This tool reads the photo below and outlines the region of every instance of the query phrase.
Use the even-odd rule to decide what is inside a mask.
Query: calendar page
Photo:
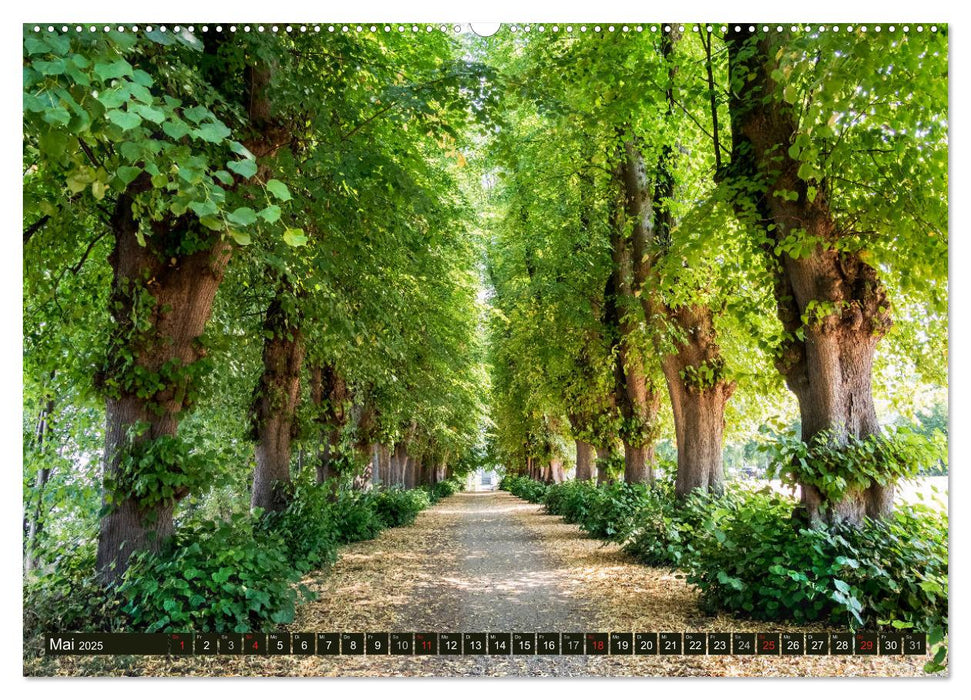
[[[22,25],[22,445],[23,676],[548,677],[765,676],[939,677],[949,675],[949,318],[949,28],[945,22],[645,22],[643,7],[626,21],[426,21],[126,22],[30,21]]]

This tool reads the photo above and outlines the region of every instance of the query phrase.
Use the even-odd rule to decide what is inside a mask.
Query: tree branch
[[[26,229],[23,231],[23,245],[26,245],[32,236],[45,225],[50,219],[50,215],[44,215],[37,221]]]

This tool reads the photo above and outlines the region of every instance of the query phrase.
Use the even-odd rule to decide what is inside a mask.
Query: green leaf
[[[252,208],[246,207],[241,207],[226,215],[226,217],[229,222],[240,226],[247,226],[257,221],[257,214]]]
[[[305,245],[308,240],[303,230],[298,228],[287,229],[284,234],[284,240],[289,246],[297,247]]]
[[[242,246],[248,246],[251,242],[251,238],[250,234],[243,232],[239,232],[234,230],[230,230],[230,235],[235,239],[236,243]]]
[[[211,115],[211,114],[207,108],[200,106],[196,106],[183,110],[183,116],[187,119],[195,123],[199,123]]]
[[[218,121],[210,123],[206,123],[192,133],[196,137],[211,143],[219,143],[226,139],[231,133],[230,129],[221,122]]]
[[[133,68],[125,59],[120,59],[111,63],[96,63],[94,67],[94,74],[103,82],[107,82],[108,80],[120,78],[124,76],[133,74]]]
[[[249,178],[256,174],[258,168],[255,160],[246,159],[248,160],[231,161],[227,164],[227,168],[245,178]]]
[[[280,219],[281,213],[281,208],[276,205],[268,205],[266,208],[259,212],[259,216],[269,223],[274,223]]]
[[[123,184],[126,186],[132,182],[142,171],[142,169],[134,166],[122,166],[117,169],[116,174]]]
[[[145,119],[157,124],[162,123],[165,119],[165,113],[146,105],[139,104],[130,106],[130,109]]]
[[[291,194],[285,183],[275,179],[270,179],[266,184],[266,188],[273,194],[276,199],[285,202],[291,200]]]
[[[71,116],[67,110],[61,107],[58,107],[48,110],[44,113],[43,118],[44,121],[53,125],[65,126],[69,123]]]
[[[138,114],[117,110],[109,110],[106,114],[107,119],[126,131],[136,128],[141,124],[142,120]]]
[[[181,120],[176,118],[170,118],[163,123],[162,128],[164,133],[174,140],[178,140],[182,138],[191,131],[190,127]]]
[[[255,156],[244,145],[237,141],[230,141],[229,146],[231,151],[247,159],[251,159],[255,160]]]

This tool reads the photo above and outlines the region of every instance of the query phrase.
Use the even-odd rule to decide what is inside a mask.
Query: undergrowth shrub
[[[390,488],[378,492],[373,501],[376,514],[378,519],[384,527],[396,527],[411,524],[416,518],[419,512],[430,505],[430,499],[428,494],[424,489],[407,490],[396,488]]]
[[[582,521],[588,516],[590,505],[597,496],[597,487],[591,482],[572,480],[550,486],[547,490],[543,500],[548,513],[562,516],[566,522],[575,523]]]
[[[443,481],[433,487],[409,490],[339,491],[335,497],[333,484],[322,485],[298,478],[291,487],[290,502],[284,511],[236,515],[230,520],[192,520],[181,525],[159,553],[136,553],[119,587],[104,589],[95,578],[95,539],[78,545],[26,577],[23,590],[25,635],[73,631],[125,631],[163,632],[201,630],[217,632],[265,630],[293,621],[296,604],[313,597],[309,590],[296,584],[303,573],[335,561],[338,544],[373,538],[384,528],[409,524],[430,502],[432,493],[438,498],[454,493],[461,486],[454,480]]]
[[[348,543],[372,539],[386,527],[378,515],[376,506],[380,492],[372,491],[368,492],[360,491],[341,491],[332,505],[332,515],[338,535],[338,543]]]
[[[696,555],[698,540],[709,535],[708,523],[715,497],[697,491],[679,503],[674,496],[673,481],[659,481],[644,495],[644,502],[635,515],[630,529],[623,541],[624,550],[645,565],[679,567],[686,558]]]
[[[281,537],[284,545],[284,551],[290,564],[299,571],[304,572],[332,563],[336,560],[339,535],[333,514],[330,499],[332,492],[329,485],[316,484],[309,479],[298,479],[293,483],[290,503],[284,511],[264,513],[259,520],[260,531]]]
[[[34,571],[25,576],[23,594],[25,636],[32,634],[51,634],[67,631],[88,632],[119,631],[125,628],[129,620],[121,611],[123,600],[114,590],[105,590],[95,578],[96,545],[94,538],[60,554],[42,572]]]
[[[928,630],[947,626],[947,518],[923,508],[905,506],[883,521],[866,523],[861,527],[807,528],[791,518],[793,501],[769,492],[737,492],[713,502],[709,520],[710,536],[693,539],[694,550],[681,560],[689,582],[701,589],[703,604],[710,609],[722,609],[764,620],[786,619],[798,622],[822,620],[855,629],[891,625]]]
[[[463,483],[453,477],[436,483],[431,487],[432,495],[435,501],[443,499],[454,494],[463,489]]]
[[[299,573],[288,560],[284,538],[276,534],[263,530],[248,517],[238,517],[228,522],[203,522],[183,525],[159,554],[137,553],[118,590],[124,600],[123,611],[129,617],[133,628],[145,632],[201,630],[220,632],[270,629],[293,620],[299,592],[292,586],[299,580]]]
[[[612,541],[621,540],[627,536],[633,527],[635,516],[644,504],[648,486],[644,484],[629,484],[622,482],[613,482],[597,488],[594,496],[590,501],[582,518],[577,521],[581,528],[592,536]]]
[[[547,490],[548,486],[541,482],[532,479],[527,476],[520,476],[511,478],[504,479],[504,488],[508,488],[509,492],[518,497],[533,503],[537,503],[541,502]]]

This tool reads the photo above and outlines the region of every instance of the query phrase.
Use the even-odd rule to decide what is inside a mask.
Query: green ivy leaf
[[[206,123],[198,129],[193,132],[194,136],[210,143],[220,143],[228,137],[231,133],[230,129],[221,122],[217,121],[216,122]]]
[[[285,202],[291,200],[291,194],[285,183],[275,179],[271,179],[266,183],[266,187],[276,199]]]
[[[280,219],[281,213],[281,208],[276,205],[268,205],[266,208],[259,212],[259,216],[269,223],[274,223]]]
[[[257,221],[257,214],[251,207],[241,207],[226,215],[226,217],[229,222],[240,226],[247,226]]]
[[[106,117],[113,123],[122,128],[123,130],[128,131],[137,127],[141,124],[142,120],[139,115],[131,112],[116,110],[111,110],[106,113]]]
[[[133,68],[125,59],[120,59],[111,63],[96,63],[93,70],[95,74],[102,82],[106,82],[112,79],[117,79],[127,75],[129,76],[133,74]]]
[[[257,165],[255,160],[247,159],[248,160],[231,161],[227,164],[227,168],[245,178],[249,178],[256,174],[257,170]]]
[[[289,246],[297,247],[305,245],[308,240],[303,230],[298,228],[294,228],[290,229],[287,229],[284,234],[284,240]]]

